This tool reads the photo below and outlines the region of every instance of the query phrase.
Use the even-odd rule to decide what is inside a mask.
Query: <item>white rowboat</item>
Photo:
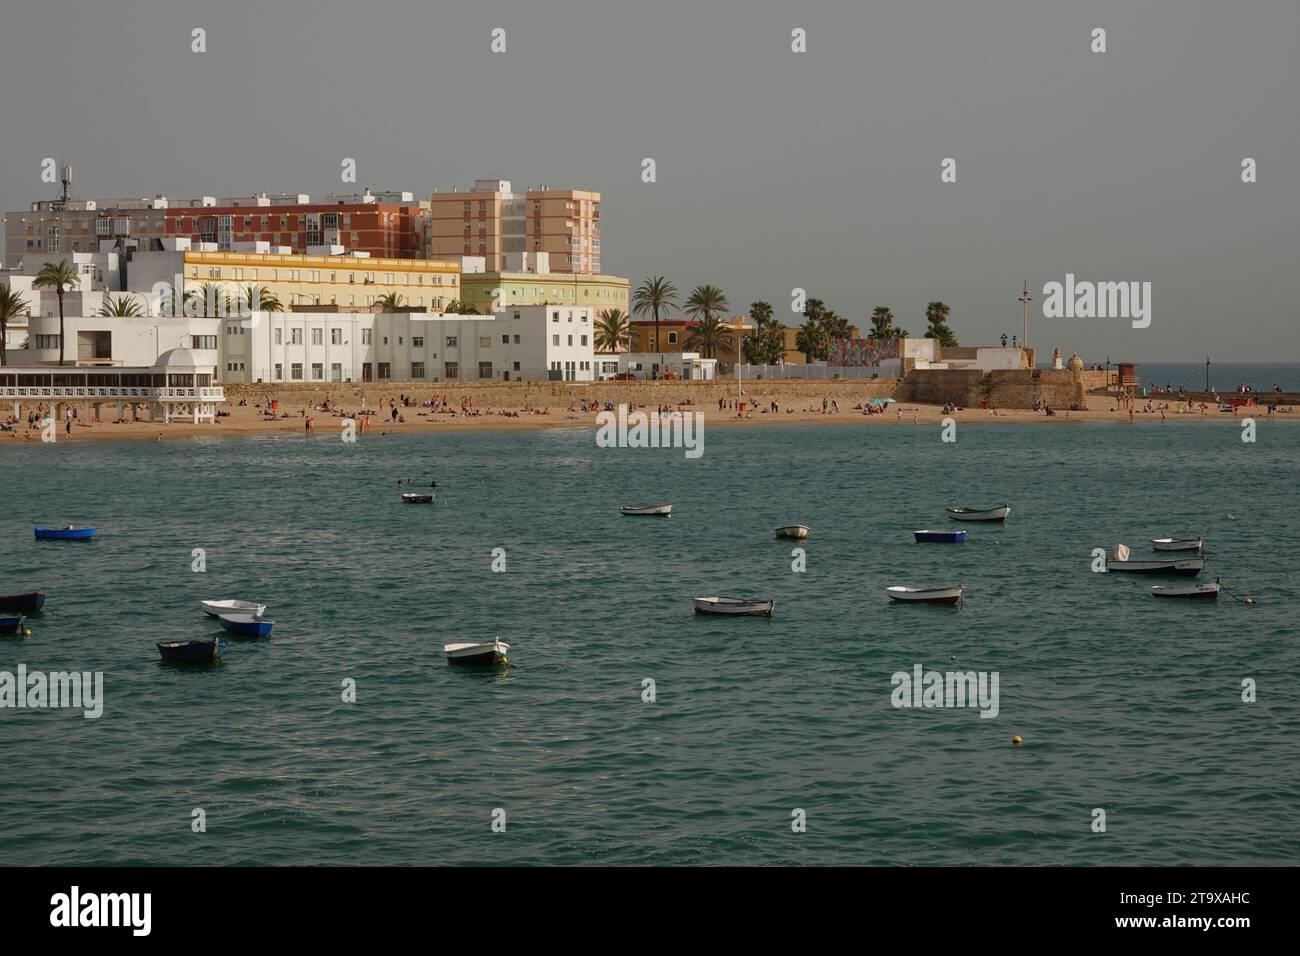
[[[792,525],[779,527],[774,531],[777,538],[800,539],[807,539],[810,530],[808,526],[796,524]]]
[[[1210,584],[1168,586],[1154,586],[1151,590],[1152,596],[1157,597],[1217,600],[1221,587],[1218,582]]]
[[[693,599],[696,613],[741,616],[772,616],[776,601],[730,597],[708,596]]]
[[[961,601],[964,590],[964,585],[948,587],[924,588],[916,588],[901,586],[890,586],[885,591],[892,600],[903,602],[951,604],[955,604]]]
[[[478,643],[456,643],[444,645],[444,650],[449,664],[498,664],[507,663],[507,653],[510,646],[498,638],[490,642]]]
[[[400,494],[402,501],[406,503],[433,503],[435,499],[435,493],[421,493],[409,492]]]
[[[1157,538],[1151,540],[1152,549],[1160,551],[1199,551],[1202,547],[1202,539],[1199,537],[1192,539]]]
[[[217,617],[230,614],[250,614],[257,617],[264,615],[267,605],[252,602],[228,599],[222,600],[203,600],[199,602],[204,613],[210,616]]]
[[[965,507],[952,507],[944,509],[951,520],[967,521],[1004,522],[1011,509],[1011,505],[1004,505],[990,509],[980,509]]]
[[[1130,560],[1130,550],[1126,545],[1118,544],[1113,551],[1107,554],[1105,566],[1108,572],[1117,572],[1184,575],[1191,576],[1198,575],[1210,558],[1207,555],[1194,558],[1150,560]]]
[[[620,513],[624,516],[650,516],[667,517],[671,515],[672,503],[666,503],[654,506],[632,507],[625,506],[620,508]]]

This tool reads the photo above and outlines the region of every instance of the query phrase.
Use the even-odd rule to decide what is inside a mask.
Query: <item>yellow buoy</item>
[[[1022,744],[1022,737],[1018,736],[1014,736],[1012,741],[1014,745],[1019,746]]]

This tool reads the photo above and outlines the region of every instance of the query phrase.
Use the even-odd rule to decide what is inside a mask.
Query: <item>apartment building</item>
[[[509,180],[477,180],[469,191],[434,192],[431,196],[425,255],[432,257],[472,256],[485,258],[488,273],[509,270],[508,256],[522,254],[547,254],[552,272],[589,275],[601,273],[601,246],[600,193],[590,191],[557,189],[542,185],[516,195]]]
[[[577,307],[590,307],[596,317],[607,309],[621,309],[625,315],[629,313],[629,280],[622,277],[603,275],[581,275],[552,273],[506,272],[467,273],[462,273],[462,304],[473,307],[478,313],[489,314],[496,307],[506,308],[517,305],[535,305],[554,304]]]

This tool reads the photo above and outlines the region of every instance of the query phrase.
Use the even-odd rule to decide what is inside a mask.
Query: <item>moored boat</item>
[[[808,526],[797,524],[779,527],[775,529],[775,534],[777,538],[798,539],[807,539],[810,530]]]
[[[892,600],[902,602],[942,604],[950,605],[959,603],[962,599],[964,585],[946,587],[916,588],[896,585],[886,588],[886,593]]]
[[[1187,539],[1159,538],[1151,540],[1152,549],[1160,551],[1199,551],[1202,547],[1202,537]]]
[[[0,611],[31,613],[41,610],[45,602],[45,592],[34,591],[14,595],[0,596]]]
[[[773,616],[775,601],[771,599],[756,599],[716,596],[694,598],[694,608],[696,613],[707,614],[741,616]]]
[[[620,513],[624,516],[644,516],[667,517],[671,515],[672,503],[666,503],[664,504],[650,506],[632,507],[624,506],[620,508]]]
[[[1211,584],[1199,584],[1168,586],[1152,586],[1151,591],[1153,597],[1217,600],[1222,586],[1216,582]]]
[[[0,616],[0,634],[16,634],[22,636],[26,636],[30,635],[30,631],[25,626],[25,618],[20,615],[16,616]]]
[[[402,501],[406,503],[433,503],[435,499],[435,493],[422,493],[408,492],[400,494]]]
[[[161,641],[156,644],[163,661],[200,664],[215,662],[219,657],[220,647],[217,637],[205,640]]]
[[[508,663],[507,656],[509,645],[498,638],[490,642],[474,643],[455,643],[443,645],[448,664],[470,664],[487,665]]]
[[[238,637],[251,639],[269,636],[273,626],[273,622],[265,619],[259,615],[247,614],[223,614],[218,616],[218,620],[224,629]]]
[[[266,605],[253,602],[230,599],[220,600],[201,600],[200,605],[204,613],[210,616],[217,617],[223,614],[235,614],[246,613],[261,617],[266,611]]]
[[[1130,548],[1120,543],[1114,550],[1106,555],[1105,569],[1109,572],[1116,572],[1194,576],[1200,573],[1209,559],[1208,554],[1193,558],[1145,560],[1131,560]]]
[[[949,519],[963,521],[1004,522],[1011,509],[1011,505],[1003,505],[994,508],[986,509],[966,507],[950,507],[945,509]]]
[[[37,527],[33,529],[36,540],[89,540],[93,538],[95,533],[95,527],[77,527],[70,524],[61,528],[53,528]]]
[[[916,543],[957,543],[964,542],[967,532],[963,530],[947,531],[940,530],[927,529],[914,531]]]

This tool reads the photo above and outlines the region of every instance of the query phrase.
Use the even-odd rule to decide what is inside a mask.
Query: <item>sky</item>
[[[1093,361],[1300,361],[1300,73],[1300,4],[1293,0],[1089,0],[835,2],[758,0],[509,0],[457,4],[391,0],[220,0],[44,0],[8,6],[0,16],[0,206],[15,211],[57,192],[39,177],[45,156],[72,163],[75,193],[87,198],[353,192],[360,186],[428,193],[493,178],[602,192],[603,270],[633,280],[664,274],[684,293],[702,282],[721,286],[736,313],[766,299],[786,325],[799,324],[790,302],[799,288],[865,329],[874,306],[890,306],[900,326],[920,335],[927,301],[944,301],[961,344],[989,344],[1022,330],[1021,285],[1031,288],[1030,343]],[[1136,329],[1127,318],[1045,318],[1042,288],[1069,275],[1081,282],[1151,282],[1150,326]],[[357,160],[358,183],[341,182],[341,162]],[[1241,181],[1246,157],[1256,160],[1256,182]],[[206,52],[191,50],[195,28],[206,30]],[[941,163],[955,159],[955,182],[941,181]],[[806,31],[806,52],[792,51],[795,29]],[[1093,52],[1095,28],[1105,29],[1106,52]],[[654,159],[655,182],[643,182],[644,159]],[[490,49],[497,28],[505,31],[505,52]]]

